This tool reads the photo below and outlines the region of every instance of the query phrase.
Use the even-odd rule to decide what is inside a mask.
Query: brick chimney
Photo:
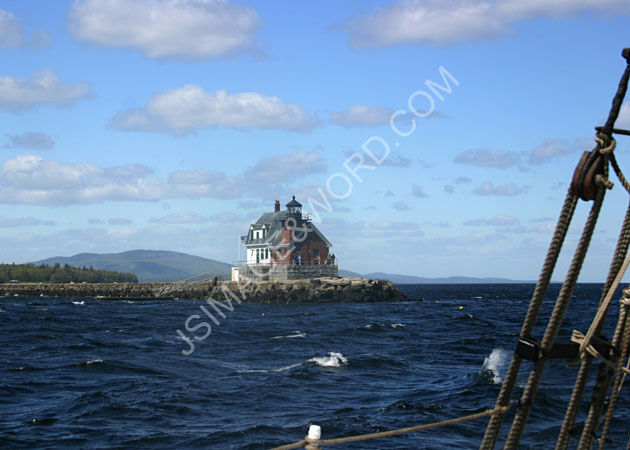
[[[274,212],[280,212],[280,204],[279,200],[276,200],[274,206]]]

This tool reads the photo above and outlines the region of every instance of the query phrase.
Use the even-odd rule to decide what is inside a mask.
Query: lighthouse
[[[258,220],[250,225],[245,239],[246,259],[240,266],[239,277],[246,277],[255,280],[283,280],[326,277],[338,277],[337,265],[331,250],[332,244],[313,223],[308,215],[303,213],[301,203],[294,197],[285,205],[285,209],[281,210],[279,201],[275,200],[273,212],[263,213]]]

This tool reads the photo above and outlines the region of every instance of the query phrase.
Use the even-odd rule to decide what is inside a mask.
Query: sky
[[[0,0],[0,263],[22,263],[85,252],[110,253],[138,249],[179,251],[230,263],[243,258],[238,239],[262,213],[272,211],[276,198],[284,206],[294,194],[331,242],[340,268],[362,273],[385,272],[431,277],[464,276],[537,280],[572,174],[581,154],[593,147],[594,127],[603,124],[625,65],[620,50],[630,46],[630,4],[625,0],[454,0],[340,1],[103,0]],[[614,178],[580,280],[603,282],[628,202],[628,195]],[[554,279],[562,281],[590,205],[580,200]],[[619,136],[616,152],[621,168],[630,168],[630,138]],[[630,101],[625,101],[617,126],[630,129]]]

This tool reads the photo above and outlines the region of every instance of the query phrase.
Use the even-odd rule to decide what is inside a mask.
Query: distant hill
[[[363,275],[359,273],[341,269],[338,270],[338,274],[340,277],[357,278],[361,278],[364,276]]]
[[[139,282],[176,281],[186,279],[202,279],[217,276],[228,280],[231,275],[231,265],[218,261],[173,251],[133,250],[121,253],[103,254],[83,253],[68,257],[55,257],[33,262],[35,265],[46,264],[52,266],[57,262],[62,266],[66,264],[76,267],[91,267],[104,270],[136,274]],[[533,281],[520,281],[501,278],[479,278],[458,276],[438,278],[429,278],[406,275],[377,272],[365,274],[339,269],[339,275],[343,277],[361,277],[387,280],[397,284],[452,284],[533,283]]]
[[[534,283],[534,281],[514,280],[503,278],[494,278],[490,277],[486,278],[481,278],[457,276],[434,278],[430,278],[413,276],[396,274],[391,274],[378,272],[363,275],[364,278],[382,279],[390,281],[397,284],[490,284],[513,283]]]
[[[62,266],[66,264],[76,267],[84,267],[136,274],[139,282],[176,281],[194,277],[201,279],[216,276],[229,279],[231,275],[231,265],[226,263],[178,252],[146,250],[134,250],[121,253],[103,254],[83,253],[68,257],[54,257],[34,262],[37,265],[43,264],[52,265],[58,263]]]

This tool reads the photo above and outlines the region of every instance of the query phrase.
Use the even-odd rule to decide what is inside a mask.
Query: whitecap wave
[[[71,302],[75,305],[84,305],[85,303],[85,301],[73,301]]]
[[[307,364],[314,364],[323,367],[340,367],[349,363],[347,360],[341,353],[335,352],[330,352],[327,356],[315,357],[309,359],[301,362],[278,368],[272,369],[245,369],[234,371],[237,373],[274,373],[287,371]]]
[[[293,334],[281,336],[275,336],[270,339],[282,339],[299,338],[303,338],[307,336],[307,334],[298,330],[299,331],[294,331]]]
[[[485,374],[489,377],[493,384],[500,384],[504,381],[501,374],[510,358],[510,352],[502,349],[493,349],[490,355],[485,358],[482,368],[481,374]]]
[[[300,366],[304,364],[304,362],[300,362],[302,363],[298,363],[283,367],[275,369],[257,369],[241,370],[237,370],[236,373],[266,373],[283,372]]]
[[[397,328],[404,328],[406,324],[398,323],[392,323],[388,324],[384,323],[371,323],[361,326],[355,327],[355,329],[372,330],[381,330],[387,328],[387,327],[396,329]]]
[[[336,352],[330,352],[328,356],[320,357],[315,357],[306,361],[308,362],[312,362],[317,364],[323,367],[339,367],[348,363],[347,359],[340,353]]]
[[[100,364],[104,362],[102,359],[96,359],[92,360],[89,360],[74,364],[76,365],[74,366],[85,366],[97,364]]]

